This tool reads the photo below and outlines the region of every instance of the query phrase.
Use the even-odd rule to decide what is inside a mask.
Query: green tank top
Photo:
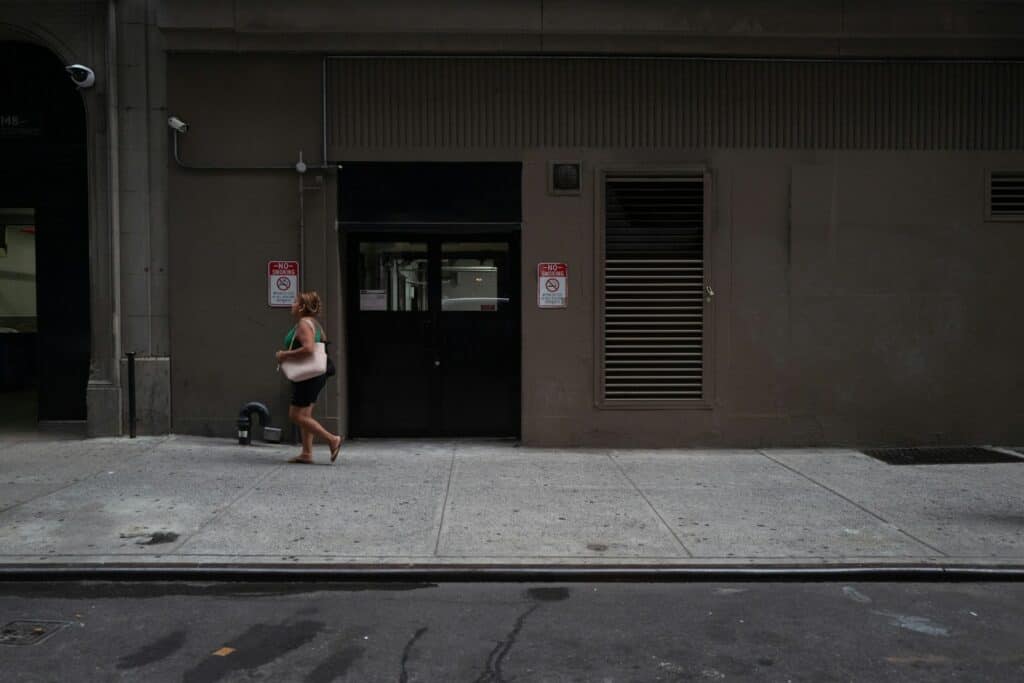
[[[295,325],[286,335],[284,341],[284,347],[290,351],[296,338],[297,329],[298,325]],[[321,340],[321,330],[318,324],[314,324],[315,330],[315,343],[319,343]]]

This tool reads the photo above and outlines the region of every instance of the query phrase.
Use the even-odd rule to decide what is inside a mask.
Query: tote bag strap
[[[303,322],[309,323],[310,327],[311,326],[314,333],[314,341],[315,343],[316,333],[317,331],[316,326],[310,318],[303,318]]]
[[[326,343],[326,335],[324,334],[322,326],[318,323],[309,318],[304,318],[303,320],[309,323],[313,327],[314,337],[314,343],[316,343],[316,337],[318,331],[320,335],[320,341]]]

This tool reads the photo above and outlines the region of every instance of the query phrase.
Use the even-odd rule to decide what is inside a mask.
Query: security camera
[[[96,80],[94,71],[90,68],[80,64],[75,64],[66,67],[65,70],[78,88],[89,88],[94,85]]]
[[[168,117],[168,124],[170,128],[179,133],[183,134],[187,132],[188,128],[188,124],[175,116]]]

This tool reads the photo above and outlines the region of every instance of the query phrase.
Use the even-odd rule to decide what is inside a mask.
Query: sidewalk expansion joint
[[[237,503],[254,492],[258,486],[285,467],[287,463],[283,463],[273,468],[257,479],[249,488],[238,495],[213,514],[210,518],[205,521],[194,531],[172,548],[168,548],[164,554],[169,555],[176,554],[197,536],[213,523],[225,514]]]
[[[835,489],[784,463],[770,456],[763,449],[757,449],[761,455],[772,462],[822,488],[890,527],[920,545],[934,552],[943,557],[949,557],[947,553],[918,538],[877,513],[859,503]]]
[[[615,458],[613,454],[609,451],[606,455],[616,467],[620,473],[630,484],[647,505],[653,513],[672,536],[687,555],[687,556],[694,559],[694,555],[651,502],[645,494],[625,471],[621,465]]]
[[[434,555],[438,557],[441,540],[443,533],[448,502],[453,478],[456,459],[457,445],[453,444],[450,458],[449,473],[448,479],[441,511],[441,518],[439,522],[437,537],[435,542]]]
[[[20,507],[66,490],[77,485],[98,477],[105,471],[109,471],[107,467],[103,467],[78,479],[76,479],[58,487],[16,503],[6,507],[0,506],[0,514],[5,514]],[[125,457],[132,460],[143,457],[146,453],[146,451],[127,455]]]

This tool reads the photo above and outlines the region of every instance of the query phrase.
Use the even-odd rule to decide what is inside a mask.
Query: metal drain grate
[[[898,448],[864,449],[862,453],[891,465],[923,465],[1009,463],[1024,462],[1022,458],[1002,452],[982,447],[926,447],[924,448]]]
[[[0,645],[25,646],[38,644],[46,640],[72,622],[60,621],[36,620],[29,621],[14,621],[7,624],[0,629]]]

